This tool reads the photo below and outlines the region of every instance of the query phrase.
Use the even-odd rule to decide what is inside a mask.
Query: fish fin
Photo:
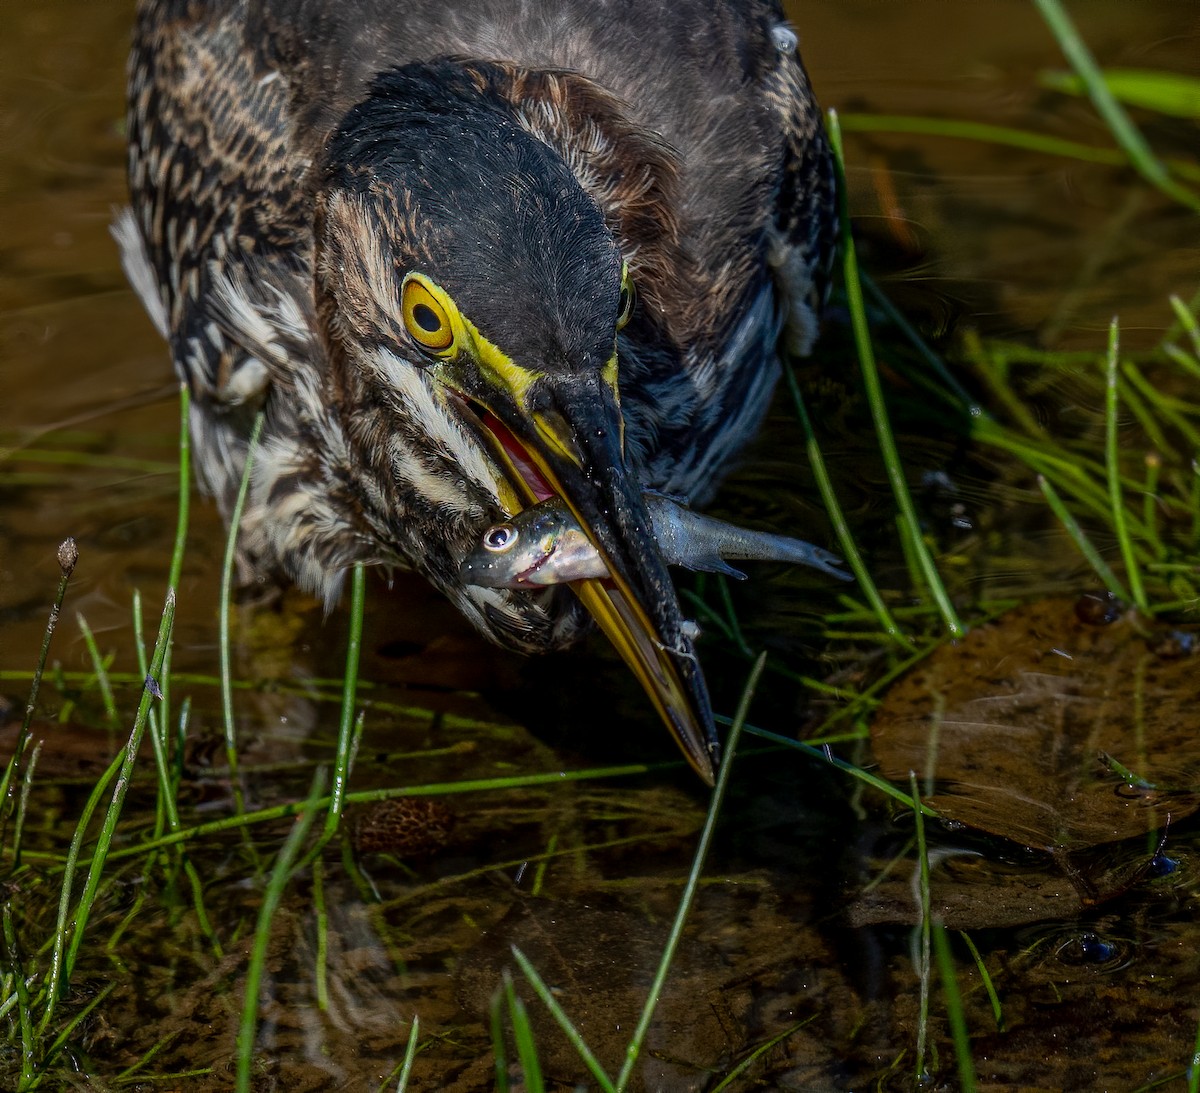
[[[842,564],[842,559],[833,553],[806,541],[767,532],[755,532],[739,529],[741,533],[738,540],[720,548],[723,556],[743,560],[783,562],[811,567],[842,580],[853,580],[853,575],[838,567]]]
[[[810,544],[804,543],[809,549],[809,557],[805,559],[797,559],[797,563],[808,565],[843,581],[853,581],[854,577],[852,573],[839,568],[843,563],[843,559],[828,551]]]
[[[743,572],[730,565],[716,553],[708,556],[691,558],[677,563],[681,567],[696,572],[708,572],[720,574],[739,580],[747,580],[747,575]]]

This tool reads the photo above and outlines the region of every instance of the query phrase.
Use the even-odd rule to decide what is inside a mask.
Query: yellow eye
[[[410,275],[404,282],[402,290],[402,314],[407,331],[419,345],[433,352],[441,354],[451,349],[454,343],[454,330],[447,309],[421,280]]]
[[[618,303],[618,314],[616,324],[618,330],[622,329],[628,322],[631,316],[635,301],[635,293],[627,265],[623,265],[622,278]]]

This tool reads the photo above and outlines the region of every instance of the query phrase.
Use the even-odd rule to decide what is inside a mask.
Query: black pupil
[[[486,545],[495,549],[502,548],[507,545],[514,530],[511,525],[496,525],[487,531],[485,538]]]
[[[413,308],[412,315],[414,320],[421,329],[429,333],[436,333],[441,329],[442,323],[436,312],[426,304],[418,304]]]
[[[620,291],[619,302],[619,314],[624,316],[630,308],[630,292],[628,288],[623,286]]]

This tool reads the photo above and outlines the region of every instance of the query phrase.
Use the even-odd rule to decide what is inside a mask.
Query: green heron
[[[590,614],[616,645],[700,775],[711,782],[718,743],[693,637],[652,536],[642,490],[709,499],[730,459],[759,425],[779,373],[777,341],[802,354],[812,344],[833,244],[833,172],[816,105],[790,29],[772,0],[461,0],[214,0],[142,0],[129,65],[129,169],[133,207],[116,225],[126,267],[192,393],[191,429],[200,479],[228,516],[241,479],[254,417],[265,414],[238,545],[242,574],[283,575],[332,602],[353,563],[411,567],[427,577],[493,642],[527,652],[562,646],[580,636]],[[458,566],[486,526],[550,496],[560,495],[606,561],[610,577],[528,592],[463,584]]]

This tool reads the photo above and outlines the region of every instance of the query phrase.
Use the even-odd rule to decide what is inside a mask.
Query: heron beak
[[[534,504],[556,494],[561,497],[607,564],[611,578],[574,581],[570,585],[637,678],[695,771],[711,787],[719,750],[706,684],[672,583],[657,547],[639,486],[625,471],[622,447],[622,422],[614,388],[605,383],[576,380],[572,386],[556,386],[549,401],[552,410],[526,412],[515,407],[503,416],[489,409],[479,416],[493,448],[525,503]]]

